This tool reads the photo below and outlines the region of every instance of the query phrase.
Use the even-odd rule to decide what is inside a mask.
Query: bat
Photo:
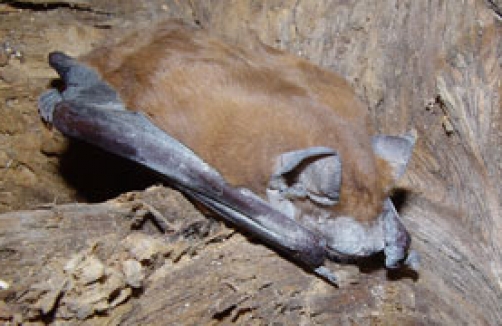
[[[401,177],[412,154],[416,136],[414,131],[398,136],[376,134],[364,107],[346,81],[332,72],[321,69],[305,60],[256,42],[251,49],[230,45],[197,28],[172,20],[132,33],[116,42],[101,46],[78,60],[58,51],[49,54],[49,63],[60,76],[65,86],[63,90],[51,89],[40,96],[38,105],[41,118],[68,136],[82,140],[147,167],[169,182],[171,186],[204,205],[241,229],[255,236],[299,264],[334,284],[337,277],[323,265],[326,258],[341,262],[363,258],[384,251],[386,268],[393,269],[403,266],[417,270],[420,256],[410,248],[411,238],[401,221],[389,195],[396,181]]]

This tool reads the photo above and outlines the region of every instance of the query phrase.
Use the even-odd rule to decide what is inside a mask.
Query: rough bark
[[[36,97],[55,76],[45,63],[46,53],[57,48],[74,55],[85,53],[101,40],[119,34],[124,26],[169,16],[194,21],[233,42],[246,44],[250,37],[258,36],[263,42],[293,52],[345,76],[366,102],[380,132],[397,133],[416,127],[420,138],[411,165],[401,185],[407,191],[399,192],[400,212],[424,261],[418,279],[404,275],[387,275],[379,263],[359,268],[347,266],[337,267],[343,281],[338,290],[306,273],[268,249],[203,218],[177,194],[156,188],[138,195],[181,229],[195,219],[208,230],[194,236],[168,236],[155,259],[144,261],[130,253],[126,239],[133,234],[153,242],[160,232],[151,226],[132,232],[127,218],[135,209],[115,201],[102,204],[56,206],[49,210],[6,213],[0,216],[0,278],[12,286],[8,291],[0,290],[0,318],[64,321],[76,324],[83,315],[87,324],[120,321],[125,324],[212,324],[236,322],[247,324],[456,324],[502,324],[502,218],[501,214],[502,188],[498,185],[502,172],[502,89],[501,80],[502,44],[501,1],[365,1],[312,1],[308,0],[260,1],[102,1],[98,0],[40,1],[0,2],[0,94],[2,114],[0,121],[0,211],[30,209],[47,202],[71,202],[77,199],[100,201],[126,190],[141,187],[155,180],[114,158],[80,144],[69,144],[60,136],[44,129],[36,114]],[[118,275],[111,301],[103,295],[93,304],[104,312],[96,314],[83,304],[89,285],[76,282],[61,290],[64,280],[80,277],[78,266],[90,266],[98,275],[102,265],[104,275]],[[125,173],[142,182],[123,183]],[[126,300],[113,307],[109,304],[122,294]],[[63,269],[74,256],[91,258],[75,258],[72,269]],[[188,250],[175,260],[177,250]],[[144,272],[135,272],[138,265],[140,261]],[[50,312],[41,318],[42,307]],[[115,280],[101,275],[99,280]],[[93,179],[98,167],[101,174]]]

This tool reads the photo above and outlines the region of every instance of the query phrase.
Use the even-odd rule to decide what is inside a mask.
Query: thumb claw
[[[315,274],[319,276],[333,285],[338,286],[337,282],[337,278],[335,274],[325,266],[319,266],[314,270]]]

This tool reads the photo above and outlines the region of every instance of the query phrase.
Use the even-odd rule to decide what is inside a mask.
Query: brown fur
[[[357,99],[349,85],[337,75],[313,65],[302,59],[264,46],[252,52],[243,48],[231,46],[209,36],[206,32],[174,22],[167,22],[132,34],[116,44],[97,49],[85,57],[83,61],[97,69],[118,92],[128,108],[145,112],[157,125],[189,147],[220,172],[232,185],[243,186],[263,195],[273,168],[274,159],[283,152],[315,146],[326,146],[337,150],[341,155],[343,167],[341,201],[334,209],[334,214],[350,215],[361,221],[375,219],[381,211],[383,198],[387,195],[384,190],[388,187],[388,167],[376,160],[371,147],[371,137],[374,132],[367,115],[367,110]]]

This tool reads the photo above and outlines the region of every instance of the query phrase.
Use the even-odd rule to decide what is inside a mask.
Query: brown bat
[[[170,21],[131,34],[117,42],[100,47],[77,61],[59,52],[50,53],[49,62],[65,83],[65,90],[51,89],[40,97],[39,110],[44,121],[53,124],[66,135],[81,139],[144,165],[165,177],[173,186],[269,244],[332,282],[336,278],[322,265],[325,257],[337,260],[356,259],[384,251],[386,268],[396,268],[403,264],[418,269],[418,254],[409,252],[410,238],[389,198],[394,183],[404,172],[415,142],[414,133],[397,136],[376,135],[365,109],[345,80],[332,72],[321,69],[305,60],[258,43],[252,50],[227,44],[194,27]]]

